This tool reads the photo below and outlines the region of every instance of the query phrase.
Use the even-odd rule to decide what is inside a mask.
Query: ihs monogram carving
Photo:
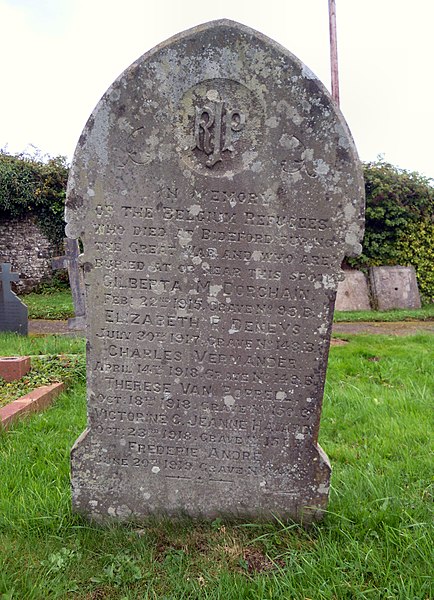
[[[194,144],[193,149],[199,149],[209,156],[205,164],[211,169],[214,165],[223,160],[222,153],[226,151],[234,152],[233,139],[233,132],[239,132],[243,129],[245,122],[245,115],[237,108],[226,106],[225,102],[220,100],[218,92],[210,89],[207,93],[207,97],[210,101],[205,105],[200,107],[196,107],[194,131]]]

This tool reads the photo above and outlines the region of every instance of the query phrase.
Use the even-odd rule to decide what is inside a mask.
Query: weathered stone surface
[[[337,294],[336,296],[335,309],[339,311],[371,310],[369,291],[366,277],[363,272],[355,270],[344,270],[344,279],[338,283]]]
[[[0,331],[18,333],[26,336],[28,332],[28,311],[27,307],[15,294],[11,288],[11,282],[15,282],[19,280],[19,274],[11,272],[11,265],[7,263],[2,263],[0,274]]]
[[[231,515],[262,518],[275,516],[318,519],[328,499],[330,466],[317,441],[334,302],[342,257],[360,252],[363,220],[363,179],[354,146],[346,124],[322,84],[297,58],[259,33],[230,21],[218,21],[187,31],[152,50],[127,69],[102,98],[85,127],[74,157],[67,195],[67,235],[83,240],[88,334],[88,428],[72,448],[73,508],[95,519],[140,517],[150,514]]]
[[[380,267],[371,267],[369,274],[374,306],[379,310],[384,310],[404,308],[412,309],[421,307],[421,302],[414,268],[401,266],[384,266]]]

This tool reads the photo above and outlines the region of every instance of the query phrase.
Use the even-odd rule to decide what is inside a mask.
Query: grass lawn
[[[30,319],[67,319],[74,316],[74,312],[71,294],[69,290],[63,290],[55,292],[40,294],[32,293],[21,297],[22,301],[28,306]],[[410,310],[370,311],[335,312],[334,318],[335,322],[370,321],[393,321],[416,320],[434,320],[434,304],[429,304],[420,309]]]
[[[0,333],[0,347],[2,356],[18,356],[29,355],[31,356],[52,354],[83,354],[85,351],[85,340],[79,337],[55,335],[37,336],[22,336],[17,334],[7,333]]]
[[[35,293],[31,293],[20,297],[23,302],[28,306],[29,319],[45,319],[54,320],[58,319],[62,320],[74,317],[74,312],[71,291],[67,289],[48,293],[39,294]]]
[[[69,391],[59,396],[53,408],[33,416],[0,435],[0,599],[154,600],[377,599],[428,600],[434,597],[432,573],[434,546],[432,527],[432,440],[434,381],[432,369],[434,355],[432,334],[422,334],[410,337],[354,336],[348,345],[331,348],[320,439],[334,466],[329,510],[323,522],[306,530],[292,523],[234,525],[217,520],[212,523],[184,520],[176,522],[150,520],[139,525],[102,527],[92,525],[70,512],[69,449],[85,425],[85,386],[78,376]],[[72,354],[71,344],[83,341],[68,339],[61,343],[51,336],[44,344]],[[22,347],[18,336],[11,336],[10,351],[18,354]]]
[[[350,311],[348,312],[336,311],[334,315],[334,322],[347,322],[370,321],[386,322],[414,320],[429,321],[434,320],[434,304],[424,305],[421,309],[414,309],[410,310],[404,309],[399,309],[384,311]]]

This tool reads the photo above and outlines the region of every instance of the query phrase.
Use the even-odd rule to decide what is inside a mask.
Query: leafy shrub
[[[434,188],[431,180],[415,172],[404,171],[379,159],[380,161],[364,164],[365,191],[366,195],[366,214],[365,235],[363,243],[363,252],[360,257],[347,259],[348,264],[354,267],[363,269],[370,266],[389,265],[414,265],[420,290],[425,299],[434,298],[433,229],[434,201]]]
[[[68,169],[65,157],[49,158],[46,162],[36,157],[31,157],[23,154],[14,156],[0,150],[0,218],[22,218],[26,216],[34,216],[41,230],[54,245],[60,246],[64,236],[64,228],[65,224],[63,219]]]
[[[59,269],[54,272],[51,277],[48,281],[44,281],[38,284],[32,293],[42,295],[53,294],[57,292],[61,292],[70,289],[70,286],[68,272],[66,269]]]
[[[416,271],[420,293],[425,300],[430,302],[434,302],[434,223],[424,220],[417,223],[408,224],[398,237],[396,247],[396,251],[399,258],[399,263],[405,265],[413,265]]]

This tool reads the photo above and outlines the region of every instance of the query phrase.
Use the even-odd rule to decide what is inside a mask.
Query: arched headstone
[[[313,73],[288,51],[261,34],[239,24],[224,20],[202,25],[168,40],[140,58],[115,81],[92,113],[75,152],[67,194],[67,235],[83,240],[88,342],[88,427],[72,450],[73,508],[95,519],[140,517],[150,514],[230,515],[261,518],[277,515],[308,520],[319,518],[328,500],[330,465],[317,442],[335,295],[343,257],[359,253],[363,226],[364,186],[355,147],[342,115]]]

